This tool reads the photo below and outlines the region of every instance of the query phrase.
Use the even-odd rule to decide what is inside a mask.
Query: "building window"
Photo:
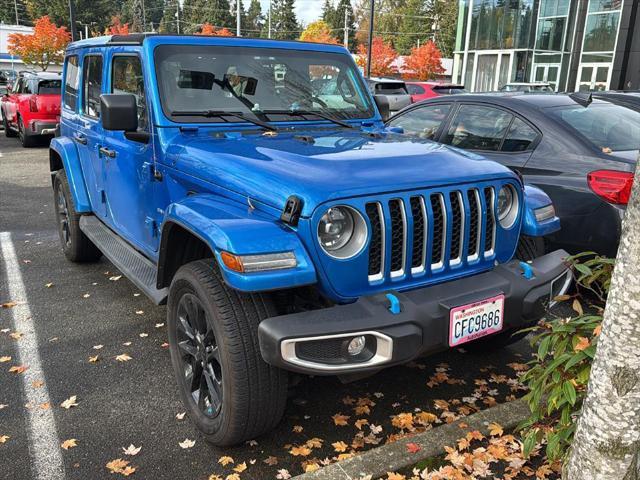
[[[552,18],[541,19],[538,23],[536,50],[561,51],[563,50],[563,40],[566,17],[556,17]]]
[[[566,16],[568,13],[570,4],[570,0],[542,0],[540,6],[540,17]]]
[[[588,17],[585,30],[584,45],[583,52],[605,52],[614,50],[617,35],[620,16],[620,12],[613,12],[611,13],[600,13],[596,14],[590,13]]]

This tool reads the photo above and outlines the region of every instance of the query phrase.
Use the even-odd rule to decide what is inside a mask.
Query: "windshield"
[[[572,128],[578,131],[590,142],[604,152],[635,150],[640,149],[640,112],[624,107],[607,103],[593,103],[587,107],[579,105],[551,109],[553,115]]]
[[[303,110],[320,112],[339,119],[363,119],[373,117],[374,111],[369,96],[365,91],[360,75],[351,58],[345,54],[277,49],[197,45],[163,45],[156,48],[154,55],[162,106],[165,114],[173,120],[183,122],[243,122],[243,118],[222,116],[185,116],[184,112],[201,112],[205,111],[230,112],[256,116],[268,120],[305,120],[304,116],[294,117],[286,115],[287,111]],[[184,115],[174,115],[180,112]]]

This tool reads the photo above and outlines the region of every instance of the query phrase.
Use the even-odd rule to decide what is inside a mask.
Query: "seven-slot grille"
[[[495,249],[495,191],[493,187],[453,190],[447,193],[427,193],[389,200],[386,204],[379,202],[366,203],[366,213],[371,224],[368,273],[370,281],[378,281],[388,276],[392,278],[404,275],[406,267],[410,267],[411,274],[418,274],[424,271],[436,272],[448,266],[452,267],[462,263],[492,256]],[[389,260],[385,258],[386,251],[390,256]]]

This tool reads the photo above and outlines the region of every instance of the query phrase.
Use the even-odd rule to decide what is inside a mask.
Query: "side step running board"
[[[157,290],[156,285],[156,276],[157,270],[156,265],[115,233],[93,215],[85,215],[80,218],[79,226],[84,233],[109,260],[132,282],[156,304],[165,303],[168,293],[168,288]]]

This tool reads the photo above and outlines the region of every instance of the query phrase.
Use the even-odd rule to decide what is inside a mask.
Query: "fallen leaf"
[[[348,445],[342,441],[337,441],[339,442],[332,443],[332,447],[333,446],[335,451],[340,453],[344,452],[348,449]]]
[[[144,333],[140,333],[139,336],[139,337],[144,338],[148,337],[148,334],[143,332]]]
[[[1,435],[0,438],[0,444],[3,444],[7,442],[11,437],[6,435]]]
[[[414,454],[421,450],[421,446],[415,443],[407,443],[406,446],[407,451],[412,454]]]
[[[291,474],[289,473],[287,469],[281,469],[277,471],[276,479],[279,480],[287,480],[291,478]]]
[[[246,462],[242,462],[234,467],[233,470],[238,473],[241,473],[247,469],[247,465]]]
[[[290,454],[294,456],[307,456],[311,454],[312,450],[308,447],[305,445],[301,445],[303,446],[296,446],[292,447],[289,451]]]
[[[578,341],[574,347],[574,351],[577,352],[584,350],[590,346],[590,344],[589,340],[585,337],[579,337],[581,336],[578,337]]]
[[[132,356],[131,358],[126,352],[115,357],[117,361],[124,362],[132,360]]]
[[[393,472],[387,472],[387,480],[406,480],[406,477],[403,475]]]
[[[169,343],[165,342],[161,344],[161,348],[167,348],[169,347]]]
[[[227,475],[225,478],[225,480],[240,480],[240,477],[238,473],[234,473]]]
[[[343,415],[340,413],[333,415],[332,418],[336,426],[347,426],[348,424],[349,416]]]
[[[179,420],[183,420],[186,414],[186,412],[182,412],[177,414],[176,413],[176,418]]]
[[[267,458],[263,460],[264,463],[270,466],[274,466],[278,464],[278,460],[277,457],[273,456],[268,456]]]
[[[323,443],[323,440],[319,438],[315,437],[310,439],[305,442],[305,445],[310,448],[321,448]]]
[[[161,328],[166,324],[162,323],[156,323],[155,326],[155,328]]]
[[[193,447],[195,445],[195,441],[187,438],[184,441],[180,442],[179,441],[179,446],[184,449],[188,449]]]
[[[32,387],[35,388],[41,388],[44,384],[45,383],[41,380],[34,380],[31,384]]]
[[[113,276],[109,277],[109,280],[112,281],[117,281],[121,279],[122,277],[122,275],[117,275],[119,276]]]
[[[367,419],[358,419],[354,424],[357,429],[360,430],[361,430],[363,426],[368,424],[369,423]]]
[[[21,365],[22,366],[14,366],[10,367],[9,372],[12,373],[20,374],[24,373],[27,369],[29,367],[25,366]]]
[[[129,455],[132,456],[137,455],[140,451],[142,447],[136,447],[132,444],[130,444],[130,446],[126,448],[122,447],[122,449],[125,455]]]
[[[19,340],[23,335],[23,333],[21,332],[13,332],[8,335],[15,340]]]
[[[305,429],[302,426],[298,425],[294,425],[292,429],[293,432],[296,433],[300,433]]]
[[[50,288],[55,285],[52,283],[48,283],[46,284],[45,285],[46,288]]]
[[[258,444],[258,442],[256,440],[252,439],[253,440],[248,440],[246,443],[247,445],[252,446],[257,446]]]
[[[0,305],[3,308],[12,308],[18,305],[18,302],[13,301],[9,301],[1,304]]]
[[[138,315],[143,315],[144,313],[144,311],[142,310],[138,310],[134,312]]]
[[[113,473],[118,473],[124,476],[128,476],[134,473],[136,468],[129,465],[129,461],[124,460],[120,458],[117,459],[113,460],[106,464],[106,468],[110,470],[112,474]]]
[[[370,426],[370,430],[372,434],[377,435],[382,432],[383,428],[381,425],[379,426],[372,424]]]
[[[572,306],[573,310],[580,316],[582,316],[584,312],[583,313],[583,309],[578,299],[574,299]]]
[[[0,410],[4,409],[5,408],[9,406],[6,404],[0,404]]]
[[[89,293],[85,293],[83,296],[83,298],[89,298],[90,296],[90,294]]]
[[[1,357],[0,358],[0,363],[3,363],[11,361],[12,357],[10,356],[3,356]]]
[[[51,408],[51,404],[49,402],[45,402],[39,405],[39,407],[43,410],[49,410]]]
[[[125,342],[121,345],[125,346],[129,346],[133,343],[130,341],[126,342]]]
[[[223,477],[220,476],[216,474],[212,474],[206,479],[209,480],[223,480]]]
[[[77,401],[76,403],[77,397],[74,395],[67,399],[62,402],[60,406],[65,409],[69,409],[78,405]]]
[[[306,473],[310,473],[320,469],[320,467],[317,463],[313,462],[315,463],[309,463],[304,466],[304,472]]]
[[[97,363],[99,359],[99,355],[94,355],[96,356],[90,356],[88,361],[91,363]]]
[[[218,459],[218,463],[224,466],[234,463],[234,459],[232,457],[228,456],[223,456]]]
[[[601,332],[603,326],[599,325],[594,328],[593,333],[594,336],[599,336]]]
[[[66,450],[73,448],[77,446],[77,440],[75,439],[69,439],[62,442],[61,447],[62,448]]]
[[[503,434],[503,430],[502,426],[497,423],[490,423],[488,426],[489,430],[489,434],[492,436],[502,436]]]
[[[136,297],[140,296],[140,293],[134,293],[133,296]]]
[[[103,348],[105,346],[101,344],[98,345],[96,345],[92,347],[93,349],[98,350]]]

